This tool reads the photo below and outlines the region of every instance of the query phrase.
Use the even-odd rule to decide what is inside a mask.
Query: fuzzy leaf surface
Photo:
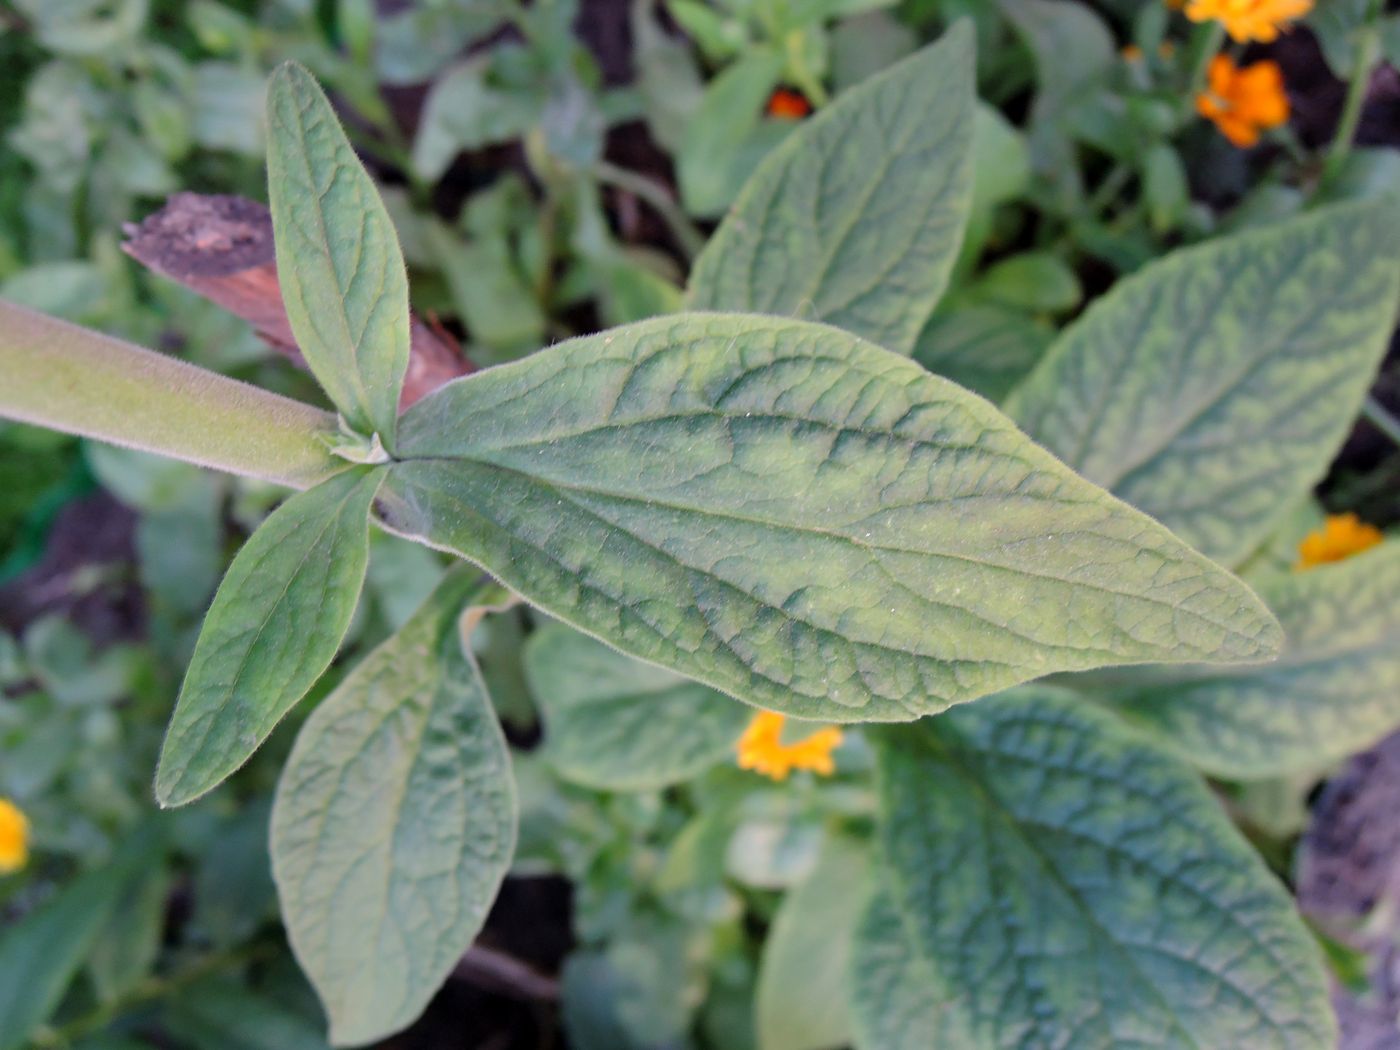
[[[1355,203],[1317,211],[1302,218],[1176,252],[1120,283],[1065,332],[1005,407],[1029,434],[1081,473],[1164,523],[1186,541],[1218,561],[1235,566],[1263,541],[1278,517],[1320,479],[1355,418],[1391,333],[1400,285],[1400,227],[1395,201]]]
[[[549,625],[534,633],[525,647],[524,666],[531,691],[543,711],[545,723],[545,758],[568,780],[601,790],[620,791],[652,790],[688,779],[735,755],[736,742],[755,711],[723,694],[662,668],[635,659],[564,625]]]
[[[880,835],[891,901],[925,970],[921,1016],[954,1011],[968,1038],[938,1044],[953,1050],[1059,1045],[1092,1050],[1244,1047],[1260,1050],[1322,1050],[1337,1044],[1321,957],[1285,890],[1233,827],[1217,802],[1190,768],[1144,742],[1106,712],[1089,707],[1069,694],[1031,686],[882,737],[878,748]],[[891,1050],[931,1045],[925,1041],[866,1040],[864,1047]],[[884,1025],[865,1004],[856,1007],[866,1024]]]
[[[482,565],[530,602],[620,649],[755,704],[817,721],[909,720],[1053,671],[1133,662],[1266,659],[1277,646],[1277,625],[1247,587],[1179,542],[1164,528],[1078,477],[1027,439],[990,404],[903,358],[834,328],[768,317],[696,313],[671,316],[577,339],[448,385],[417,404],[402,420],[402,451],[380,496],[389,527]]]
[[[384,473],[359,467],[339,473],[309,491],[292,496],[259,527],[235,557],[214,598],[199,635],[161,753],[155,792],[162,806],[181,805],[200,797],[242,766],[292,706],[301,699],[330,664],[350,624],[367,568],[369,510]]]
[[[1176,668],[1170,675],[1144,669],[1134,674],[1141,684],[1118,690],[1117,710],[1149,727],[1196,765],[1214,775],[1235,779],[1257,779],[1324,767],[1371,744],[1400,724],[1400,547],[1400,543],[1390,542],[1339,563],[1272,577],[1262,581],[1259,592],[1281,621],[1286,638],[1279,661],[1238,673],[1219,668]]]
[[[504,597],[497,587],[480,584],[465,567],[449,576],[407,624],[370,654],[315,711],[302,729],[281,778],[272,817],[271,843],[274,874],[292,947],[330,1014],[332,1043],[357,1046],[375,1041],[415,1021],[479,931],[512,858],[516,832],[515,791],[506,744],[477,668],[465,654],[457,617],[466,605]]]
[[[400,392],[408,361],[410,333],[407,275],[395,229],[371,179],[350,146],[328,100],[312,76],[298,64],[286,63],[273,72],[268,91],[268,182],[279,278],[288,317],[298,345],[313,374],[352,427],[367,436],[376,433],[392,451]]]
[[[909,354],[921,327],[944,290],[959,249],[971,205],[971,175],[975,98],[973,87],[974,37],[970,22],[956,24],[940,41],[846,92],[772,151],[746,184],[734,206],[697,260],[690,283],[690,306],[704,310],[738,310],[791,316],[834,324],[894,351]]]

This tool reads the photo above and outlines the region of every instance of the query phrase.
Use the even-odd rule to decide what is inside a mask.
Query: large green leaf
[[[869,870],[869,845],[835,834],[825,841],[815,869],[786,896],[778,909],[764,945],[755,994],[755,1015],[759,1050],[837,1050],[850,1044],[851,1026],[847,1001],[847,971],[853,937],[863,898],[860,892]]]
[[[515,843],[516,801],[506,743],[475,664],[465,655],[457,618],[467,604],[497,603],[506,596],[497,587],[481,585],[464,567],[449,577],[403,628],[368,656],[315,711],[300,733],[278,788],[271,829],[273,867],[292,948],[327,1007],[335,1045],[358,1045],[375,1041],[414,1021],[479,931],[509,865]]]
[[[993,406],[901,357],[833,328],[767,317],[695,313],[664,318],[577,339],[448,385],[417,404],[403,419],[401,453],[380,496],[384,520],[394,529],[482,564],[530,602],[621,649],[761,706],[822,721],[906,720],[1057,670],[1149,661],[1262,660],[1276,649],[1278,628],[1250,590],[1151,521],[1084,481],[1028,441]]]
[[[1296,220],[1177,252],[1119,284],[1067,330],[1007,404],[1007,411],[1036,439],[1085,476],[1157,518],[1198,549],[1227,564],[1237,564],[1263,540],[1274,522],[1320,478],[1353,421],[1392,329],[1400,283],[1400,233],[1395,202],[1367,202],[1322,210]]]
[[[1118,689],[1120,710],[1158,731],[1189,760],[1214,775],[1250,780],[1323,767],[1371,744],[1400,723],[1400,545],[1394,541],[1340,563],[1266,579],[1259,591],[1284,626],[1285,644],[1279,662],[1238,674],[1216,668],[1177,668],[1172,674],[1138,673],[1135,684]]]
[[[371,180],[349,144],[326,97],[310,74],[298,64],[286,63],[273,72],[268,91],[268,181],[280,285],[292,330],[308,366],[352,427],[367,436],[377,432],[386,446],[392,449],[400,391],[407,366],[410,339],[407,276],[393,224]]]
[[[891,903],[902,917],[911,953],[921,961],[922,1002],[907,992],[855,1003],[864,1048],[887,1050],[930,1046],[929,1037],[893,1039],[902,1018],[881,1012],[891,1002],[954,1014],[968,1036],[938,1043],[949,1050],[1031,1046],[1216,1048],[1331,1048],[1336,1038],[1321,960],[1286,891],[1233,828],[1218,803],[1190,769],[1146,744],[1109,715],[1061,692],[1030,687],[882,736],[878,752],[881,840]],[[889,923],[866,919],[865,935]]]
[[[860,1050],[964,1050],[995,1044],[973,1038],[968,1020],[955,998],[941,993],[937,973],[916,948],[900,912],[887,889],[880,888],[868,901],[855,929],[848,970],[848,1007],[855,1046]]]
[[[690,282],[690,304],[697,309],[742,310],[829,322],[897,352],[908,353],[944,287],[957,257],[970,206],[972,141],[974,122],[973,60],[974,38],[970,22],[954,25],[943,40],[852,89],[777,147],[747,182],[734,207],[697,260]]]
[[[568,627],[553,624],[536,632],[525,647],[524,664],[531,691],[544,713],[546,757],[565,779],[602,790],[651,790],[683,781],[734,755],[737,741],[754,712],[723,694],[667,670],[636,660]]]
[[[379,469],[352,468],[285,502],[263,523],[238,553],[219,587],[202,627],[161,752],[155,793],[162,806],[184,805],[208,791],[241,766],[330,664],[348,627],[364,580],[368,555],[368,514],[383,475]]]

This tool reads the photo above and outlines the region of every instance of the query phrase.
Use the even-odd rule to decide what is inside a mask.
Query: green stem
[[[1185,104],[1187,116],[1195,112],[1195,98],[1205,89],[1208,69],[1211,61],[1221,49],[1225,36],[1225,30],[1223,24],[1217,21],[1211,21],[1197,27],[1193,33],[1190,45],[1192,49],[1190,71],[1188,77]]]
[[[207,467],[303,489],[342,469],[345,464],[331,454],[324,436],[337,432],[334,415],[126,342],[0,301],[0,417],[152,452]]]
[[[1351,78],[1337,130],[1324,163],[1318,185],[1319,192],[1330,186],[1341,173],[1351,152],[1370,80],[1371,72],[1379,54],[1381,0],[1369,0],[1365,22],[1357,34],[1355,57]]]
[[[705,237],[691,222],[664,187],[650,179],[605,161],[599,161],[594,167],[594,173],[601,182],[634,195],[649,205],[664,221],[688,259],[694,259],[704,247]]]
[[[1400,447],[1400,421],[1393,415],[1372,395],[1368,395],[1363,403],[1362,410],[1362,416],[1375,427],[1389,437],[1396,445]]]

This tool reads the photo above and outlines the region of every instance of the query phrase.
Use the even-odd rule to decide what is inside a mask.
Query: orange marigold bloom
[[[10,874],[24,867],[28,859],[29,823],[23,812],[8,800],[0,799],[0,875]]]
[[[1289,23],[1306,15],[1313,8],[1313,0],[1190,0],[1185,7],[1185,15],[1194,22],[1219,20],[1232,39],[1238,42],[1256,41],[1266,43],[1276,39],[1280,31],[1289,27]]]
[[[811,113],[811,106],[805,96],[796,91],[780,87],[770,96],[767,106],[767,112],[775,118],[791,120],[802,119]]]
[[[737,744],[739,766],[767,776],[776,781],[785,780],[791,770],[800,768],[828,776],[834,772],[832,752],[843,740],[842,730],[833,726],[822,728],[799,741],[785,744],[781,738],[786,716],[772,711],[761,711],[752,721]]]
[[[1363,522],[1353,512],[1339,515],[1328,515],[1322,528],[1309,533],[1299,544],[1299,559],[1294,569],[1302,570],[1341,560],[1380,544],[1384,538],[1382,532],[1374,526]]]
[[[1145,55],[1142,48],[1134,44],[1130,44],[1123,46],[1120,50],[1120,56],[1125,62],[1134,63],[1141,61]]]
[[[1289,114],[1289,102],[1284,91],[1282,71],[1276,62],[1266,60],[1238,68],[1227,56],[1217,55],[1211,62],[1208,72],[1208,89],[1197,96],[1196,106],[1199,113],[1213,121],[1221,132],[1236,146],[1247,147],[1257,143],[1261,130],[1281,125],[1287,121]]]

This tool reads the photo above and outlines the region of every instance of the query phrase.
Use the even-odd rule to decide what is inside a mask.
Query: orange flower
[[[834,773],[834,763],[831,752],[841,743],[843,735],[839,728],[827,726],[794,743],[783,744],[781,737],[786,716],[772,711],[761,711],[752,721],[737,744],[739,766],[767,776],[776,781],[785,780],[791,769],[803,769],[826,775]]]
[[[1134,44],[1129,44],[1124,46],[1120,50],[1120,56],[1125,62],[1134,63],[1140,62],[1144,56],[1142,48]]]
[[[13,873],[23,868],[28,861],[29,822],[22,811],[8,800],[0,799],[0,875]]]
[[[783,88],[779,88],[772,93],[767,105],[767,111],[769,115],[779,119],[799,120],[811,113],[811,106],[806,97],[799,92]]]
[[[1323,527],[1308,534],[1299,544],[1299,559],[1295,566],[1298,571],[1341,560],[1380,544],[1384,538],[1382,532],[1374,526],[1363,522],[1353,513],[1327,516]]]
[[[1190,0],[1185,7],[1185,15],[1193,22],[1220,21],[1229,35],[1237,42],[1257,41],[1267,43],[1276,39],[1280,31],[1289,27],[1289,23],[1306,15],[1313,8],[1313,0]]]
[[[1265,60],[1240,69],[1227,56],[1217,55],[1208,68],[1208,89],[1197,96],[1196,106],[1199,113],[1213,121],[1221,132],[1236,146],[1247,147],[1257,143],[1261,130],[1281,125],[1288,120],[1290,104],[1284,91],[1282,72],[1277,63]]]

